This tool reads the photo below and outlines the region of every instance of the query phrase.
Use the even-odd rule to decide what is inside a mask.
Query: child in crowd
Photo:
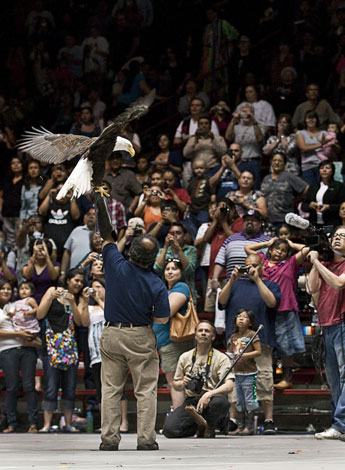
[[[284,223],[285,224],[282,224],[278,231],[279,237],[279,238],[286,239],[292,239],[290,238],[294,235],[290,226]]]
[[[12,317],[12,321],[15,331],[27,331],[35,334],[39,333],[40,329],[39,323],[36,317],[38,305],[34,298],[32,297],[34,293],[34,285],[30,282],[23,281],[19,286],[18,293],[20,299],[15,302],[11,307],[8,315]]]
[[[191,199],[189,218],[191,232],[194,240],[198,229],[201,224],[208,222],[209,218],[208,209],[209,203],[216,200],[215,197],[214,191],[209,182],[209,180],[206,176],[206,171],[207,169],[205,161],[201,159],[194,160],[192,165],[194,176],[190,181],[187,189]]]
[[[256,337],[248,349],[237,363],[234,369],[236,380],[235,380],[237,399],[238,423],[238,428],[230,434],[251,435],[254,433],[254,421],[255,411],[259,406],[256,394],[257,365],[254,358],[261,355],[261,344],[258,336]],[[238,357],[255,333],[255,321],[254,312],[250,310],[241,309],[236,316],[233,331],[228,343],[228,347],[229,357],[234,360]]]
[[[334,123],[329,123],[325,137],[325,142],[322,146],[321,150],[317,151],[317,155],[320,161],[328,160],[332,161],[336,159],[337,153],[334,146],[338,143],[337,138],[337,134],[339,130],[338,124]]]

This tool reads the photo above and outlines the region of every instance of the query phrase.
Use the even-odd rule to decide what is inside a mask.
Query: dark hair
[[[174,200],[170,199],[172,200],[162,200],[161,203],[161,211],[165,210],[163,209],[169,207],[170,209],[175,211],[178,212],[178,208],[177,204]]]
[[[48,252],[49,256],[51,256],[53,248],[51,241],[47,238],[44,238],[42,239],[46,245]],[[39,239],[41,238],[36,239],[38,238],[31,237],[29,244],[29,250],[31,257],[33,254],[33,250],[36,240],[41,240]]]
[[[332,180],[334,177],[335,171],[335,167],[334,163],[328,160],[325,160],[321,162],[320,163],[318,167],[319,170],[323,167],[327,165],[329,165],[331,167],[332,171]]]
[[[305,113],[304,121],[305,127],[306,129],[306,122],[307,118],[315,118],[316,120],[316,127],[319,127],[320,123],[319,117],[318,116],[316,112],[312,111],[309,111]]]
[[[199,97],[195,96],[195,97],[191,99],[190,104],[190,106],[192,102],[196,100],[200,101],[202,105],[203,108],[205,108],[205,103],[203,99]]]
[[[180,281],[183,282],[184,282],[184,278],[183,273],[184,269],[181,260],[177,258],[168,258],[164,260],[166,261],[165,262],[163,275],[163,279],[166,285],[167,283],[167,282],[165,278],[165,270],[168,264],[172,262],[174,263],[175,268],[179,269],[181,272],[181,277]]]
[[[71,269],[66,275],[65,282],[65,287],[67,287],[67,282],[69,281],[78,275],[84,276],[83,277],[83,278],[85,277],[84,270],[80,268],[73,268],[75,269]]]
[[[292,133],[293,129],[292,119],[290,114],[284,113],[283,113],[279,115],[277,123],[282,119],[285,118],[288,124],[288,129],[287,131],[289,136]]]
[[[83,110],[88,110],[93,117],[93,110],[91,106],[84,106],[80,108],[80,112],[85,111]]]
[[[38,161],[36,160],[29,160],[27,163],[27,172],[24,177],[24,184],[26,189],[30,189],[30,186],[32,182],[36,183],[38,185],[44,186],[43,185],[45,182],[45,177],[44,179],[41,172],[41,168]],[[36,164],[39,166],[39,173],[37,178],[33,179],[30,176],[28,172],[29,165],[33,163]]]
[[[169,173],[173,174],[173,175],[175,179],[176,182],[177,178],[177,175],[175,171],[171,169],[166,169],[165,171],[164,169],[163,175],[164,177],[164,174],[168,172]]]
[[[292,235],[294,233],[293,228],[292,226],[286,223],[283,223],[279,228],[278,233],[280,229],[283,228],[287,229]]]
[[[202,119],[204,119],[209,120],[207,121],[211,124],[212,121],[209,115],[207,114],[203,114],[198,118],[198,122]]]
[[[284,161],[285,165],[287,162],[287,157],[285,153],[286,152],[279,151],[275,151],[277,152],[273,152],[273,154],[271,158],[271,162],[276,155],[277,155],[281,156]]]
[[[177,222],[173,222],[171,225],[171,227],[173,226],[177,226],[182,228],[183,232],[186,234],[188,231],[184,225],[180,222],[176,221]]]
[[[5,284],[9,284],[11,288],[12,292],[11,297],[9,301],[13,300],[12,299],[13,293],[13,288],[12,283],[8,280],[4,278],[0,279],[0,289],[2,289],[3,288]]]
[[[279,239],[275,240],[273,244],[269,247],[268,251],[269,251],[270,254],[272,250],[280,247],[281,244],[285,245],[288,251],[287,252],[287,256],[289,255],[290,251],[290,246],[286,239],[278,238]]]
[[[35,285],[31,282],[24,280],[20,282],[18,286],[18,293],[20,288],[20,287],[25,284],[29,286],[31,291],[31,295],[33,295],[35,292]]]
[[[92,279],[90,282],[91,287],[92,285],[93,282],[98,282],[105,288],[106,286],[105,279],[104,277],[100,277],[102,278]]]
[[[154,263],[159,250],[158,241],[154,237],[144,234],[134,238],[130,246],[129,255],[131,259],[134,263],[148,268]]]
[[[256,330],[255,319],[255,315],[253,311],[252,310],[244,309],[240,309],[237,313],[237,314],[234,320],[234,324],[233,328],[232,333],[236,333],[240,330],[239,329],[236,323],[237,316],[244,312],[248,315],[250,323],[249,324],[249,328],[253,330]]]
[[[10,160],[8,167],[8,174],[11,179],[13,176],[13,174],[11,168],[11,164],[14,159],[15,159],[19,160],[22,166],[22,173],[24,176],[25,172],[25,163],[23,159],[17,155],[13,155]]]

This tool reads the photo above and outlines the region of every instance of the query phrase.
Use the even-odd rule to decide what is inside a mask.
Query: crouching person
[[[230,361],[226,355],[211,347],[216,335],[214,326],[206,321],[200,321],[196,328],[195,335],[196,348],[180,355],[173,383],[174,388],[179,391],[185,391],[186,397],[184,403],[167,416],[163,429],[163,434],[168,438],[180,438],[192,436],[197,432],[197,437],[215,438],[215,428],[224,428],[224,424],[228,419],[229,405],[227,394],[232,391],[234,384],[234,376],[231,372],[219,388],[215,388],[219,381],[230,367]]]

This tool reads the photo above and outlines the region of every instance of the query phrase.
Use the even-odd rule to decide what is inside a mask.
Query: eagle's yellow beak
[[[135,151],[133,147],[131,145],[128,149],[129,154],[130,152],[131,157],[134,157],[135,155]]]

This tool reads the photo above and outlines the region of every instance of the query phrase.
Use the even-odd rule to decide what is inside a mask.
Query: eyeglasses
[[[332,238],[335,239],[335,238],[339,238],[344,240],[345,238],[345,233],[335,233]]]

